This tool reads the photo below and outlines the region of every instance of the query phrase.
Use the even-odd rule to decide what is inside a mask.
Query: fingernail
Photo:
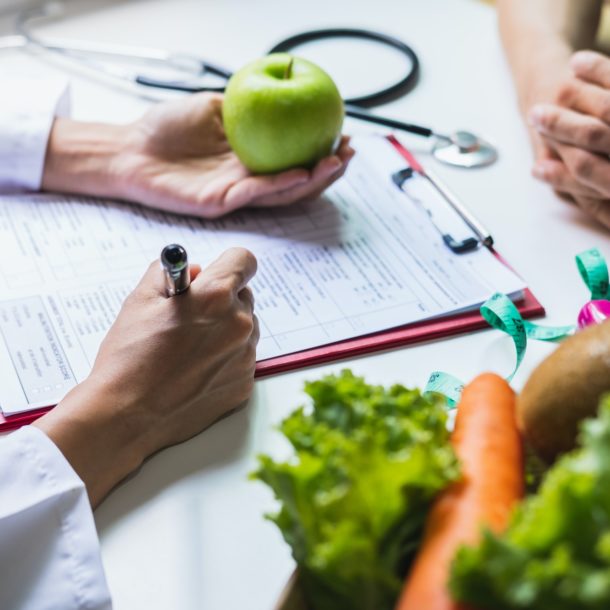
[[[577,73],[585,73],[591,70],[594,64],[597,56],[593,53],[588,51],[579,51],[572,56],[570,60],[570,65],[573,70]]]
[[[531,108],[528,114],[528,122],[533,128],[539,129],[543,127],[546,121],[547,113],[545,107],[541,105],[536,105]]]
[[[542,180],[546,180],[548,175],[546,168],[544,164],[538,163],[533,166],[532,171],[532,175],[537,179]]]
[[[336,157],[332,157],[328,162],[327,173],[330,175],[335,173],[339,171],[343,166],[343,165],[340,159]]]

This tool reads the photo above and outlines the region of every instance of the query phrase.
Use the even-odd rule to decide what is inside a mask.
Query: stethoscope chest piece
[[[438,136],[432,150],[433,156],[438,160],[444,163],[455,166],[465,168],[473,168],[487,166],[493,164],[498,158],[497,150],[489,143],[475,135],[466,131],[458,131],[446,136]]]

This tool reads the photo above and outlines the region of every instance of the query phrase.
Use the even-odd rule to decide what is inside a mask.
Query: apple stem
[[[286,67],[284,74],[284,79],[290,79],[292,75],[292,70],[294,61],[294,57],[291,57],[289,62]]]

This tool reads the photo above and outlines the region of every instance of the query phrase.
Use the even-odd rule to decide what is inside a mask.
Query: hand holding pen
[[[144,459],[162,448],[189,439],[249,399],[253,386],[259,328],[253,309],[253,296],[247,284],[256,272],[256,259],[248,250],[234,248],[227,251],[203,271],[196,264],[187,269],[190,287],[179,296],[169,298],[158,259],[151,265],[138,285],[125,302],[101,346],[90,376],[69,393],[59,405],[34,424],[42,429],[60,449],[87,487],[91,503],[95,507],[116,484],[141,465]],[[171,252],[167,252],[168,263],[172,261]]]

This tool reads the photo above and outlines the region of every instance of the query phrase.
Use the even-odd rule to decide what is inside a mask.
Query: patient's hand
[[[589,51],[576,53],[570,63],[574,75],[564,81],[558,90],[553,103],[536,105],[529,112],[529,122],[554,156],[543,156],[538,158],[533,169],[534,176],[550,184],[559,194],[569,198],[607,227],[610,227],[610,162],[608,158],[610,151],[610,58]]]
[[[91,194],[120,198],[171,211],[205,217],[215,217],[245,206],[278,206],[317,196],[344,173],[353,153],[347,138],[343,138],[337,153],[322,160],[312,170],[294,169],[273,175],[253,176],[239,161],[227,142],[222,125],[222,95],[202,93],[154,107],[135,123],[125,126],[80,123],[65,119],[57,119],[51,133],[43,180],[43,190]]]
[[[253,298],[247,284],[256,271],[256,260],[247,250],[232,248],[202,272],[197,266],[191,269],[193,279],[188,292],[171,298],[166,297],[162,272],[158,261],[152,264],[138,286],[125,302],[116,320],[102,344],[89,378],[72,390],[60,404],[35,423],[53,440],[85,483],[93,506],[97,505],[116,484],[140,465],[145,458],[160,449],[192,437],[246,401],[252,392],[255,363],[255,350],[259,335],[258,322],[253,313]]]

